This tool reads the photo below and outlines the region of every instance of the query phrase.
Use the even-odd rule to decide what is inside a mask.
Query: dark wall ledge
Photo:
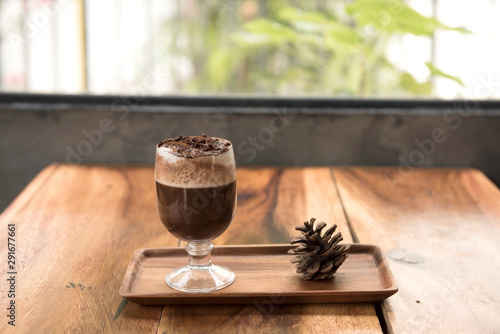
[[[323,114],[342,113],[346,111],[357,113],[419,113],[426,112],[430,114],[440,113],[449,109],[466,109],[472,112],[484,114],[500,114],[500,101],[494,100],[465,100],[393,99],[329,98],[277,98],[253,96],[230,96],[140,96],[118,95],[87,95],[0,93],[0,109],[26,109],[35,110],[46,109],[85,110],[104,110],[116,107],[126,107],[133,111],[183,112],[194,113],[213,112],[215,108],[221,112],[260,113],[269,113],[276,108],[286,108],[296,113],[317,114]]]
[[[237,163],[242,166],[249,165],[371,165],[398,166],[403,170],[422,167],[474,167],[484,171],[495,183],[500,184],[500,101],[384,100],[235,98],[217,97],[155,97],[0,94],[0,180],[2,187],[0,209],[4,208],[43,167],[53,162],[88,163],[154,163],[154,145],[161,139],[181,133],[185,135],[205,133],[230,139],[234,144]]]

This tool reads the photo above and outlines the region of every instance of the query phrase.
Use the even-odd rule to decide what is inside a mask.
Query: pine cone
[[[298,246],[289,250],[288,254],[298,255],[290,261],[295,264],[297,273],[301,273],[304,280],[318,280],[332,277],[348,256],[347,252],[349,245],[337,245],[343,239],[340,232],[332,236],[338,226],[336,224],[327,230],[321,235],[322,230],[326,227],[326,223],[322,222],[318,224],[314,230],[315,218],[311,218],[310,222],[304,222],[304,226],[299,226],[294,229],[302,232],[302,236],[291,237],[290,244],[299,244]]]

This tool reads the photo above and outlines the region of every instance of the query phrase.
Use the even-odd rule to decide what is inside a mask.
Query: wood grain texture
[[[256,245],[220,246],[212,252],[218,264],[230,268],[236,274],[236,279],[229,287],[209,293],[186,293],[177,291],[164,284],[165,273],[185,265],[186,259],[185,251],[179,247],[142,249],[135,252],[120,288],[120,295],[129,300],[142,305],[221,304],[252,304],[279,300],[281,304],[314,303],[369,302],[381,301],[395,293],[397,288],[387,263],[380,249],[374,245],[350,244],[347,259],[332,279],[305,281],[297,274],[293,265],[289,261],[291,256],[286,253],[294,246],[281,244],[282,245]]]
[[[291,234],[296,234],[294,227],[313,216],[321,221],[337,223],[346,243],[352,242],[348,227],[329,168],[242,168],[237,170],[238,203],[235,217],[228,230],[215,240],[213,244],[267,244],[288,243]],[[271,301],[263,306],[259,305],[232,306],[222,305],[178,307],[166,305],[163,311],[158,333],[194,333],[233,332],[237,330],[242,333],[266,332],[271,333],[287,332],[294,333],[303,332],[310,329],[317,333],[346,332],[381,332],[380,324],[372,304],[329,305],[325,304],[307,305],[280,305]],[[199,322],[204,318],[208,322]]]
[[[8,221],[12,219],[17,213],[25,207],[41,187],[49,180],[53,173],[58,169],[58,165],[53,164],[48,166],[41,171],[26,187],[22,192],[22,196],[16,197],[12,203],[3,211],[1,215],[2,221]]]
[[[326,304],[303,304],[280,305],[271,302],[252,306],[236,305],[214,305],[207,310],[207,306],[188,305],[164,307],[169,312],[164,312],[158,333],[271,333],[364,333],[381,332],[379,324],[373,322],[373,314],[369,308],[353,307],[353,304],[340,304],[333,308]]]
[[[222,332],[256,332],[304,331],[325,332],[380,332],[380,326],[372,304],[320,305],[281,305],[275,302],[270,305],[171,307],[149,307],[144,307],[125,301],[117,293],[133,251],[140,248],[177,246],[178,242],[168,233],[159,220],[155,206],[155,188],[152,167],[53,165],[44,170],[0,217],[0,224],[5,232],[7,223],[16,223],[18,271],[16,332],[23,333],[70,332],[129,333],[146,332],[171,333],[208,332],[212,329]],[[287,243],[294,226],[313,216],[321,220],[337,223],[347,242],[352,242],[329,168],[287,169],[259,168],[238,170],[239,203],[235,219],[226,233],[216,240],[216,244],[275,243]],[[0,291],[6,291],[6,267],[1,267]],[[6,259],[6,237],[0,239],[0,257]],[[5,320],[0,325],[0,333],[8,330]],[[0,307],[5,310],[7,300],[1,297]]]
[[[226,232],[214,240],[214,244],[244,244],[289,243],[290,236],[298,233],[294,228],[312,217],[330,224],[334,222],[338,224],[338,231],[342,232],[345,243],[351,243],[352,239],[348,227],[329,168],[242,168],[237,170],[238,203],[235,217]]]
[[[6,231],[6,223],[15,223],[17,231],[17,260],[18,280],[16,301],[17,307],[17,332],[23,333],[36,332],[40,333],[61,332],[156,332],[162,307],[145,308],[131,303],[125,303],[117,292],[125,271],[128,259],[136,248],[146,246],[176,246],[177,241],[166,233],[156,214],[152,168],[101,167],[69,166],[49,166],[9,208],[0,218],[2,230]],[[0,243],[0,257],[6,258],[6,238],[2,237]],[[5,291],[5,267],[2,267],[2,279],[0,283],[0,290]],[[6,322],[2,320],[0,329],[5,328]],[[1,307],[3,310],[6,300],[2,298]]]
[[[360,242],[378,244],[386,254],[400,291],[382,305],[392,328],[397,333],[500,333],[500,192],[480,171],[468,169],[422,169],[402,172],[395,168],[334,168],[334,174],[348,218]]]

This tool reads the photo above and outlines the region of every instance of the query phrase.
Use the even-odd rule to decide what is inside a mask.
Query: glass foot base
[[[205,267],[201,267],[186,266],[178,268],[171,272],[169,272],[165,279],[167,285],[176,290],[187,292],[207,292],[222,289],[234,282],[235,276],[231,270],[225,267],[211,264],[211,265]]]

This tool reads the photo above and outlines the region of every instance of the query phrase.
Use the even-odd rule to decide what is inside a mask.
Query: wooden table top
[[[239,168],[238,173],[238,206],[235,218],[228,229],[214,244],[248,244],[287,243],[295,227],[311,216],[331,224],[336,222],[347,243],[358,242],[378,245],[386,255],[399,287],[398,293],[382,303],[274,305],[264,311],[255,305],[166,306],[145,307],[128,302],[117,294],[132,253],[138,248],[177,246],[178,242],[162,225],[156,212],[153,167],[56,165],[45,168],[0,216],[3,234],[0,239],[1,277],[0,283],[2,318],[0,332],[13,328],[7,324],[8,291],[7,244],[8,224],[15,224],[16,290],[16,331],[24,333],[70,332],[149,333],[301,332],[426,333],[500,333],[500,191],[481,172],[471,169],[419,169],[404,171],[393,168]]]

